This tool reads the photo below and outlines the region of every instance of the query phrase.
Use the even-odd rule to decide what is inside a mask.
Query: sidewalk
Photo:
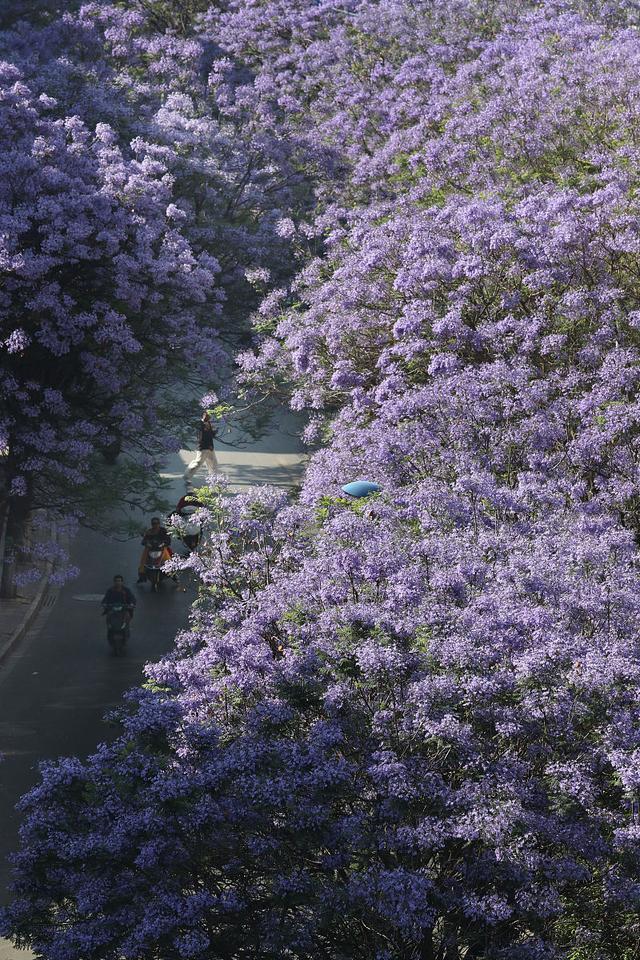
[[[48,571],[44,571],[40,582],[20,588],[21,594],[14,600],[6,600],[0,599],[0,666],[11,651],[22,639],[30,627],[45,601],[48,590]]]
[[[20,588],[20,594],[15,600],[0,600],[0,670],[5,659],[23,638],[30,628],[47,599],[49,587],[49,564],[44,563],[41,580]],[[0,938],[0,960],[29,960],[36,956],[30,951],[19,951],[8,941]]]
[[[31,950],[19,950],[15,948],[11,942],[0,938],[0,960],[29,960],[29,958],[35,958],[36,956]]]
[[[47,599],[49,588],[49,578],[51,571],[51,562],[45,560],[39,564],[41,572],[40,580],[18,587],[18,595],[14,600],[0,599],[0,669],[3,662],[24,637],[32,625]],[[52,525],[52,531],[55,538],[55,525]]]

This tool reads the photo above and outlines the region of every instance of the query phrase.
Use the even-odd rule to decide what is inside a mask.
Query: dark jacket
[[[213,438],[218,429],[212,424],[201,420],[198,426],[198,450],[214,450]]]
[[[143,545],[148,547],[155,546],[170,546],[171,538],[166,529],[161,526],[156,533],[150,528],[146,530],[143,536]]]
[[[102,600],[103,605],[123,603],[127,606],[135,607],[136,603],[136,599],[129,588],[125,586],[122,591],[118,591],[113,587],[108,588]]]

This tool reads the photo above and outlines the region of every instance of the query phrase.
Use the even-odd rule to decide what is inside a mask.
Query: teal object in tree
[[[359,498],[368,496],[373,493],[381,490],[381,486],[375,482],[358,480],[351,482],[342,486],[342,490],[349,495],[355,498]]]

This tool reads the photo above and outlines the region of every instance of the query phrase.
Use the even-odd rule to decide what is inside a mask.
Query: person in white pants
[[[205,410],[198,427],[198,449],[194,459],[188,465],[184,474],[185,481],[189,480],[200,466],[205,465],[210,473],[214,473],[218,472],[219,468],[213,445],[213,439],[216,429],[211,422],[210,416]]]

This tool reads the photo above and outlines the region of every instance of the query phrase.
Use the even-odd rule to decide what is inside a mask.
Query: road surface
[[[19,818],[14,806],[21,795],[37,781],[39,761],[66,755],[84,756],[92,752],[98,743],[112,736],[112,730],[103,720],[104,713],[118,704],[123,692],[141,681],[144,663],[155,660],[170,649],[175,633],[187,623],[189,607],[196,595],[195,583],[185,581],[185,592],[166,581],[157,595],[151,595],[147,585],[134,586],[140,549],[139,537],[127,542],[113,542],[94,532],[82,531],[73,545],[73,561],[82,569],[79,577],[56,594],[42,611],[29,634],[0,670],[0,767],[0,904],[8,901],[9,868],[6,857],[16,847]],[[275,430],[241,448],[216,443],[219,462],[235,493],[253,484],[272,484],[288,487],[300,481],[304,456],[295,420],[285,415]],[[108,653],[98,599],[115,573],[122,573],[138,597],[128,653],[122,658],[113,658]],[[191,456],[187,450],[169,460],[166,471],[176,502],[184,490],[182,473]],[[29,954],[15,953],[10,945],[0,940],[0,960],[15,956],[25,959]],[[239,439],[232,433],[222,437],[231,443]],[[141,527],[148,518],[140,517]]]

